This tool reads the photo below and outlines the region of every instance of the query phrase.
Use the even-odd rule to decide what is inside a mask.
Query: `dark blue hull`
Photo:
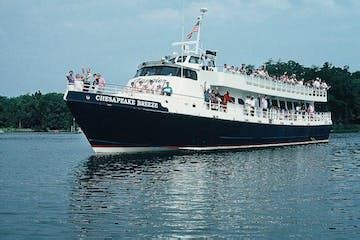
[[[170,113],[158,103],[157,108],[153,108],[137,106],[137,103],[120,99],[105,99],[109,102],[103,102],[95,100],[96,95],[76,92],[69,92],[66,101],[77,122],[87,137],[90,143],[94,147],[195,147],[242,146],[274,145],[281,144],[309,142],[320,142],[328,139],[331,125],[317,126],[295,126],[252,123],[224,120]],[[126,103],[118,103],[121,101]]]

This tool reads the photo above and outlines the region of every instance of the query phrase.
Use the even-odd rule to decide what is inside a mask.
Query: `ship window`
[[[197,80],[197,73],[195,71],[187,69],[184,69],[184,77],[187,78],[195,80]]]
[[[177,60],[178,64],[179,62],[182,63],[180,62],[185,62],[185,61],[187,57],[188,56],[179,56]]]
[[[284,101],[280,101],[280,109],[285,109],[285,102]]]
[[[189,60],[189,63],[193,63],[198,64],[200,63],[200,58],[199,57],[191,56]]]
[[[161,75],[174,76],[178,76],[179,74],[179,69],[177,68],[165,66],[163,67],[159,67],[158,74],[156,75]]]
[[[175,63],[175,58],[172,58],[168,61],[171,63]]]
[[[292,103],[290,102],[286,102],[287,110],[291,110],[292,108]]]
[[[274,106],[278,107],[278,101],[274,99],[272,99],[271,102],[271,106],[276,107]]]
[[[153,66],[151,67],[145,67],[139,70],[136,76],[147,76],[160,75],[175,76],[179,76],[179,68],[172,67],[166,66]]]
[[[244,100],[240,98],[238,98],[238,104],[243,105],[244,105]]]

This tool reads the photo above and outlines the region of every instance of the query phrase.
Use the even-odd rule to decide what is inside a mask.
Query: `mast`
[[[198,22],[196,23],[198,28],[196,32],[197,32],[197,35],[196,40],[191,41],[187,40],[185,41],[183,37],[184,37],[184,34],[182,34],[182,41],[180,42],[175,42],[171,44],[174,46],[179,46],[182,48],[181,51],[181,56],[183,56],[183,54],[193,53],[198,54],[200,53],[200,38],[201,34],[200,31],[201,26],[201,22],[203,19],[206,12],[208,11],[207,8],[202,8],[200,9],[201,15],[197,17]],[[193,29],[191,33],[193,33],[195,32]],[[195,46],[192,48],[190,48],[190,46]]]
[[[199,54],[200,39],[201,31],[201,22],[203,19],[206,12],[208,11],[207,8],[201,8],[200,10],[201,14],[198,18],[199,23],[197,35],[196,45],[195,52],[197,54]]]

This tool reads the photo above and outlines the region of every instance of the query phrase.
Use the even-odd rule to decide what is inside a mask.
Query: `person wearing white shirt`
[[[209,69],[209,62],[206,55],[204,57],[203,55],[202,62],[202,69],[208,71]]]
[[[251,115],[254,116],[255,109],[256,103],[256,101],[254,97],[252,96],[250,101]]]
[[[266,98],[264,97],[262,97],[261,100],[261,106],[263,110],[267,110],[268,107],[268,103]]]

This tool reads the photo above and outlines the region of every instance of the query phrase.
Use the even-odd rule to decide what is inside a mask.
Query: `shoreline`
[[[59,130],[43,130],[25,129],[7,128],[0,128],[0,134],[3,133],[49,133],[53,134],[60,133],[77,134],[82,133],[81,131],[77,131]]]

